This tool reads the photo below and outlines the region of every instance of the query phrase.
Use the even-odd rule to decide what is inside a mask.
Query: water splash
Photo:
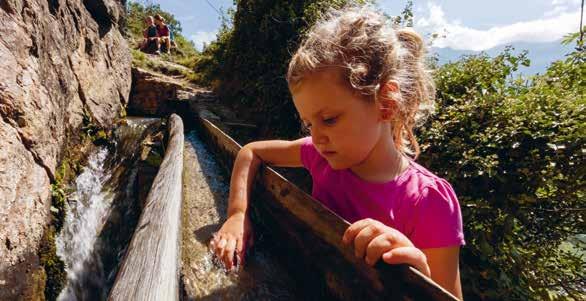
[[[139,215],[134,188],[137,171],[135,164],[141,142],[148,128],[159,119],[140,119],[128,119],[127,124],[116,129],[111,147],[99,147],[89,155],[87,163],[73,184],[73,192],[69,197],[65,207],[66,215],[63,228],[56,240],[57,254],[65,262],[67,275],[67,284],[57,299],[63,301],[78,300],[105,300],[109,289],[117,271],[117,267],[125,252],[126,247],[134,228],[133,224]]]
[[[103,287],[104,279],[101,259],[94,252],[97,238],[103,225],[104,219],[108,214],[114,196],[111,190],[104,186],[109,177],[104,168],[109,150],[104,147],[89,156],[88,165],[77,178],[75,182],[75,191],[70,200],[66,205],[67,213],[63,229],[56,242],[58,255],[64,260],[67,268],[67,277],[68,285],[60,295],[58,300],[77,300],[80,292],[80,286],[84,283],[99,287]],[[88,271],[93,272],[88,275]]]

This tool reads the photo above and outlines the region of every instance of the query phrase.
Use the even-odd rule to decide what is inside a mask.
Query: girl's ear
[[[382,121],[390,121],[396,113],[397,107],[397,101],[400,97],[399,86],[397,81],[391,80],[382,85],[380,89],[377,101],[379,105],[380,117]]]

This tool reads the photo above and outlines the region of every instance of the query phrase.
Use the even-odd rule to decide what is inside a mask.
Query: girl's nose
[[[314,144],[327,144],[328,142],[328,137],[321,130],[317,129],[318,128],[314,126],[313,128],[312,126],[311,132],[312,140]]]

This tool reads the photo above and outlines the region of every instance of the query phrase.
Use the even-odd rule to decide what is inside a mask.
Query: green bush
[[[529,80],[521,78],[513,79],[512,74],[520,64],[528,64],[525,54],[515,55],[508,49],[493,59],[485,55],[470,56],[439,68],[435,74],[438,91],[439,113],[420,130],[419,137],[423,144],[420,162],[452,183],[459,197],[463,212],[467,244],[462,253],[462,276],[465,295],[471,299],[495,300],[500,299],[543,300],[584,299],[584,242],[575,238],[584,232],[585,192],[584,146],[586,141],[586,68],[584,52],[574,52],[564,60],[553,63],[543,75],[538,75]],[[560,246],[571,241],[575,247],[569,250]]]
[[[231,20],[233,19],[233,14],[229,20],[224,19],[215,41],[211,42],[203,51],[199,57],[198,57],[192,62],[195,73],[201,75],[202,84],[210,86],[217,91],[221,84],[220,77],[221,73],[225,71],[223,65],[223,63],[227,54],[227,47],[232,34]]]

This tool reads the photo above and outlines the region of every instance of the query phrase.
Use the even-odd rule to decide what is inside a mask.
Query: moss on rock
[[[55,238],[56,234],[55,227],[51,225],[45,231],[41,242],[38,254],[41,266],[43,266],[46,277],[46,283],[44,291],[46,300],[56,300],[66,281],[65,263],[58,257],[56,253]]]
[[[82,161],[93,141],[86,138],[81,141],[81,144],[76,147],[67,148],[65,157],[61,162],[56,171],[55,180],[51,185],[51,193],[52,197],[51,208],[51,223],[46,229],[41,240],[38,252],[39,262],[42,268],[33,275],[34,279],[38,279],[39,283],[44,283],[44,287],[37,285],[34,290],[39,292],[44,291],[44,299],[49,300],[56,300],[61,291],[66,283],[66,278],[65,263],[57,256],[55,241],[56,236],[62,228],[66,217],[66,208],[67,196],[70,192],[67,187],[66,183],[70,183],[79,173],[82,167]]]

